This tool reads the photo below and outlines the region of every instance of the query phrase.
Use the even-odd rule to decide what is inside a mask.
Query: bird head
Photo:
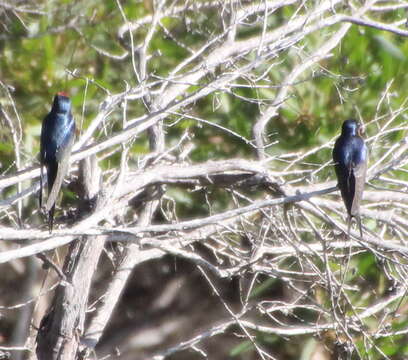
[[[359,123],[356,120],[351,119],[344,121],[344,122],[342,126],[342,135],[347,135],[356,136],[359,132],[360,127]]]
[[[62,113],[67,113],[70,111],[71,107],[71,103],[70,99],[67,94],[68,93],[63,92],[59,92],[55,95],[53,104],[52,109],[53,112]]]

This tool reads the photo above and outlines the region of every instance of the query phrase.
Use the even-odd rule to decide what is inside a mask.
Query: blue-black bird
[[[364,141],[360,136],[361,128],[357,121],[353,120],[345,120],[342,126],[342,131],[340,137],[336,140],[333,151],[333,156],[335,171],[337,176],[339,188],[348,213],[348,233],[350,233],[351,218],[355,217],[359,225],[360,231],[360,235],[362,238],[362,231],[361,220],[359,216],[359,209],[366,178],[368,155],[368,151]]]
[[[69,158],[74,140],[75,132],[75,123],[71,111],[71,102],[67,94],[63,92],[60,92],[55,95],[51,111],[43,120],[41,133],[40,156],[41,175],[40,178],[40,196],[39,200],[41,209],[43,204],[43,167],[45,166],[47,174],[48,192],[48,197],[45,205],[45,209],[48,214],[49,231],[52,232],[54,218],[55,204],[65,175],[68,169],[69,162]]]

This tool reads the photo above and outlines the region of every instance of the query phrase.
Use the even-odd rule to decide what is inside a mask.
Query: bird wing
[[[342,198],[346,207],[348,214],[350,215],[351,208],[354,195],[354,180],[352,169],[340,163],[335,164],[335,169],[338,182],[338,187],[341,193]]]
[[[359,211],[359,208],[362,197],[363,192],[365,183],[367,168],[367,161],[364,161],[359,164],[353,168],[353,174],[355,178],[355,187],[353,200],[350,212],[352,216],[357,215]]]
[[[43,170],[45,159],[46,154],[45,147],[46,135],[48,124],[48,114],[43,121],[41,132],[40,151],[40,185],[39,204],[40,208],[42,208],[43,200]]]
[[[74,140],[74,136],[71,136],[69,142],[64,150],[63,155],[58,163],[58,165],[56,177],[48,196],[46,206],[46,210],[49,211],[54,206],[64,178],[67,172],[69,164],[69,157],[72,146]]]

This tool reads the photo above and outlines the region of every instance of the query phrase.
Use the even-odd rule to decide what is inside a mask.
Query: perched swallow
[[[345,120],[342,126],[342,131],[340,136],[336,141],[333,150],[333,155],[334,165],[340,191],[348,213],[348,233],[350,233],[351,218],[355,217],[358,222],[360,230],[360,235],[362,238],[362,231],[361,220],[359,216],[359,209],[366,178],[368,155],[368,151],[364,141],[360,136],[361,126],[354,120]]]
[[[40,195],[39,200],[41,209],[43,204],[43,167],[45,166],[47,174],[48,192],[48,196],[45,208],[48,214],[49,231],[52,232],[54,218],[55,204],[65,175],[68,169],[69,162],[69,158],[74,140],[75,130],[75,123],[71,111],[71,102],[67,94],[63,92],[60,92],[55,95],[51,111],[43,120],[41,134],[40,157],[41,174],[40,179]]]

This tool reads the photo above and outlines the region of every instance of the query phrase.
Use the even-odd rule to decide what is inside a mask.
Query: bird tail
[[[55,203],[51,208],[48,213],[48,217],[49,233],[51,234],[53,229],[54,219]]]

